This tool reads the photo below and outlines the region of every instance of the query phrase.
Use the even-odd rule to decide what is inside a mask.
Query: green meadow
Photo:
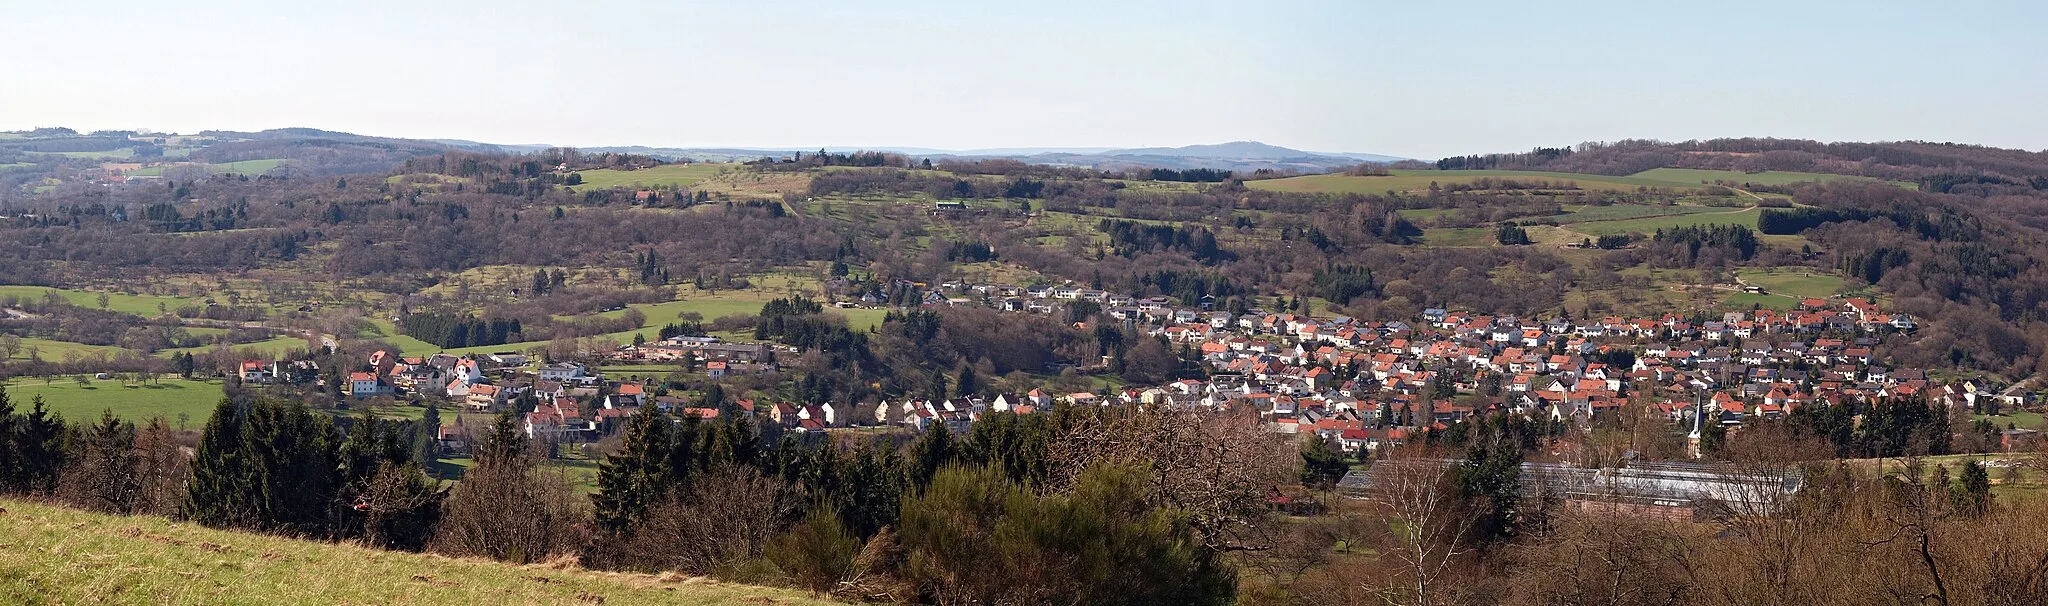
[[[1808,271],[1777,268],[1741,269],[1737,273],[1746,283],[1764,288],[1769,292],[1801,297],[1823,298],[1831,296],[1842,290],[1847,284],[1847,280],[1842,277]]]
[[[226,345],[230,349],[235,351],[254,350],[273,358],[280,357],[293,350],[304,350],[308,348],[308,343],[304,337],[286,335],[256,342]],[[159,350],[155,354],[160,357],[167,357],[176,353],[186,353],[197,354],[212,351],[218,346],[207,345],[195,347]]]
[[[640,311],[646,317],[638,329],[604,334],[597,337],[622,343],[630,343],[636,333],[649,341],[657,340],[662,326],[681,322],[681,314],[697,313],[706,324],[723,316],[757,314],[764,303],[771,299],[788,295],[765,283],[774,281],[776,276],[755,277],[756,286],[750,290],[706,292],[697,291],[687,286],[681,288],[682,300],[651,304],[632,304],[627,308]],[[377,321],[385,336],[377,337],[402,348],[404,355],[414,356],[443,352],[455,355],[522,351],[546,345],[547,341],[542,340],[463,348],[443,349],[428,343],[401,335],[387,322]],[[841,309],[826,307],[825,313],[845,317],[851,328],[864,331],[878,327],[888,310],[880,309]],[[583,317],[619,318],[625,314],[626,309],[592,314]],[[751,339],[749,333],[745,335],[716,335],[731,338],[741,337]]]
[[[1791,297],[1775,294],[1745,293],[1733,293],[1722,300],[1722,307],[1739,310],[1748,310],[1754,308],[1770,309],[1783,311],[1792,309],[1796,306],[1798,301]]]
[[[146,295],[134,295],[110,292],[106,294],[108,298],[108,310],[123,313],[152,317],[160,315],[165,311],[174,311],[180,307],[188,305],[203,305],[203,299],[195,299]],[[61,295],[73,305],[90,308],[99,308],[97,298],[101,292],[73,289],[62,289],[42,286],[0,285],[0,297],[41,298],[52,292]]]
[[[104,410],[110,410],[118,417],[140,424],[155,416],[163,416],[175,427],[181,413],[187,415],[189,429],[196,429],[211,416],[213,407],[223,396],[220,382],[176,379],[165,379],[147,384],[128,383],[120,380],[91,380],[83,386],[70,377],[20,379],[6,383],[9,397],[19,411],[26,409],[33,398],[41,397],[50,409],[73,421],[87,421],[98,418]]]
[[[64,361],[69,359],[101,356],[112,358],[128,352],[126,349],[114,346],[89,345],[71,342],[29,337],[20,339],[20,348],[11,355],[8,359],[23,360],[37,358],[47,361]]]

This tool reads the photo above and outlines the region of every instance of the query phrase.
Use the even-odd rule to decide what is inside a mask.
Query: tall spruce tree
[[[240,406],[225,398],[219,402],[204,428],[192,462],[184,513],[187,518],[204,525],[219,527],[251,525],[254,515],[247,500],[240,495],[251,483],[252,478],[243,449],[247,421]]]
[[[506,462],[524,459],[527,453],[529,439],[521,429],[517,413],[511,409],[498,414],[476,447],[474,458],[478,466],[488,462]]]
[[[1518,490],[1522,452],[1518,445],[1508,438],[1502,428],[1503,420],[1487,420],[1468,445],[1466,460],[1456,467],[1454,479],[1457,492],[1473,522],[1469,538],[1475,545],[1488,546],[1505,543],[1516,536],[1520,499]]]
[[[1303,438],[1300,455],[1303,466],[1300,475],[1301,485],[1319,489],[1330,489],[1349,471],[1349,466],[1343,459],[1342,455],[1329,447],[1327,440],[1317,435],[1310,433]]]
[[[14,449],[19,473],[17,491],[32,494],[50,494],[55,490],[60,471],[65,467],[67,452],[64,445],[66,429],[62,418],[50,412],[39,394],[32,399],[32,405],[28,414],[22,415],[14,433],[15,441]]]
[[[386,424],[372,415],[368,409],[364,409],[350,424],[335,455],[336,466],[336,498],[342,506],[334,509],[337,534],[353,536],[363,530],[363,516],[353,507],[362,505],[374,479],[382,468],[391,463],[382,434]]]
[[[417,430],[414,436],[414,452],[411,458],[424,470],[432,470],[440,459],[440,432],[441,421],[438,406],[432,402],[428,402],[422,414],[422,419],[415,426]]]
[[[301,403],[284,404],[272,401],[258,401],[250,407],[242,447],[253,473],[253,484],[243,490],[254,500],[258,529],[322,535],[332,532],[337,508],[344,506],[336,498],[340,480],[335,454],[333,428],[326,416],[314,414]]]
[[[21,483],[21,462],[15,438],[19,430],[21,418],[15,414],[15,409],[5,388],[4,384],[0,384],[0,492],[15,492]]]
[[[1992,495],[1990,491],[1990,481],[1985,466],[1975,460],[1965,461],[1959,482],[1952,487],[1954,507],[1959,514],[1972,518],[1979,517],[1990,511],[1992,503]]]
[[[951,432],[944,421],[936,421],[912,444],[908,471],[910,484],[919,487],[926,486],[937,472],[955,459],[958,453]]]
[[[260,400],[243,407],[224,399],[208,422],[195,457],[186,507],[188,517],[203,524],[320,535],[333,533],[343,505],[336,496],[341,480],[332,425],[325,416],[313,413],[303,405]]]
[[[628,420],[618,453],[609,456],[600,465],[597,494],[592,495],[595,520],[600,528],[613,532],[627,532],[643,516],[650,505],[664,498],[675,488],[676,472],[670,460],[673,421],[654,406],[644,406]]]

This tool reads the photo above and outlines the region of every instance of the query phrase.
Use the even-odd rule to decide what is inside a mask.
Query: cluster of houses
[[[2006,394],[1977,381],[1935,382],[1920,370],[1888,368],[1872,352],[1887,334],[1915,329],[1911,316],[1885,313],[1867,299],[1806,299],[1793,311],[1728,312],[1715,319],[1688,316],[1520,319],[1432,308],[1407,321],[1363,321],[1251,310],[1243,314],[1175,307],[1164,297],[1138,298],[1069,287],[987,287],[947,283],[949,291],[983,293],[983,303],[1018,312],[1044,312],[1063,301],[1100,301],[1105,313],[1178,345],[1210,370],[1207,378],[1102,392],[1001,394],[943,400],[907,399],[880,401],[872,409],[849,402],[771,403],[742,400],[727,410],[803,432],[853,425],[898,425],[922,431],[939,423],[961,432],[990,411],[1032,414],[1062,403],[1097,406],[1146,404],[1196,408],[1244,407],[1258,410],[1274,432],[1320,435],[1350,452],[1399,445],[1418,432],[1442,429],[1469,417],[1501,411],[1559,422],[1586,423],[1603,414],[1617,414],[1631,401],[1676,426],[1738,425],[1750,417],[1776,418],[1808,405],[1914,398],[1975,410],[1990,405],[2016,409],[2029,403],[2024,394]],[[564,440],[596,439],[644,405],[676,414],[715,418],[721,410],[694,407],[681,396],[654,393],[648,384],[607,380],[579,364],[553,363],[532,367],[522,354],[404,357],[378,352],[368,359],[370,370],[350,374],[348,393],[362,398],[404,392],[442,396],[474,412],[494,412],[519,398],[532,398],[525,425],[530,435]],[[668,363],[700,368],[711,377],[771,371],[784,345],[727,342],[706,337],[679,337],[623,347],[606,355],[615,360]],[[244,381],[318,370],[251,362],[243,367]]]
[[[938,421],[959,429],[990,410],[1030,413],[1060,401],[1091,405],[1158,404],[1192,407],[1249,406],[1261,411],[1276,432],[1319,434],[1352,451],[1402,443],[1415,431],[1443,428],[1473,415],[1501,411],[1581,424],[1637,400],[1673,424],[1718,423],[1736,427],[1749,417],[1777,418],[1809,404],[1915,398],[1975,410],[1993,401],[2007,408],[2028,405],[2026,394],[1999,393],[1981,381],[1932,382],[1922,370],[1888,368],[1872,354],[1885,336],[1918,328],[1910,315],[1886,312],[1867,299],[1805,299],[1793,310],[1730,311],[1714,318],[1680,316],[1535,319],[1431,309],[1408,321],[1369,322],[1257,311],[1231,315],[1203,302],[1199,309],[1177,308],[1165,297],[1140,298],[1071,286],[1023,287],[944,283],[941,288],[958,296],[926,295],[925,305],[986,305],[1009,311],[1051,313],[1066,301],[1095,301],[1108,315],[1199,353],[1211,378],[1104,393],[998,395],[992,399],[882,402],[873,419],[922,429]]]
[[[720,409],[695,407],[678,395],[667,395],[645,382],[610,380],[581,363],[556,362],[533,365],[524,354],[398,356],[379,350],[367,359],[368,370],[349,373],[348,394],[362,399],[399,394],[445,398],[470,413],[495,413],[518,404],[532,405],[522,424],[529,437],[560,442],[593,441],[616,430],[619,424],[646,405],[674,414],[716,419]],[[714,379],[730,368],[740,372],[768,369],[777,346],[754,343],[722,343],[715,339],[681,337],[660,342],[626,347],[610,356],[615,359],[697,363]],[[845,412],[829,404],[808,405],[778,404],[765,406],[757,416],[754,401],[738,400],[732,410],[802,431],[845,425]],[[447,426],[443,433],[464,431],[460,426]],[[452,436],[444,436],[450,444],[458,441]]]

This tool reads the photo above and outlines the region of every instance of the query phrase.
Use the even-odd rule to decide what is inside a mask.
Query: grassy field
[[[1391,191],[1405,192],[1426,191],[1431,183],[1442,185],[1470,183],[1481,178],[1506,178],[1527,181],[1571,182],[1581,189],[1608,191],[1633,191],[1639,187],[1653,187],[1675,189],[1700,189],[1697,180],[1681,181],[1631,176],[1623,177],[1599,175],[1534,171],[1488,170],[1455,171],[1395,170],[1388,176],[1350,176],[1338,174],[1311,175],[1281,179],[1250,181],[1245,183],[1250,188],[1284,192],[1341,194],[1346,193],[1376,194]]]
[[[1783,311],[1792,309],[1797,306],[1798,300],[1788,296],[1773,294],[1735,293],[1723,299],[1722,304],[1726,308],[1738,310],[1748,310],[1756,308],[1770,309]]]
[[[1842,290],[1847,284],[1846,279],[1837,276],[1807,271],[1781,268],[1741,269],[1737,273],[1746,283],[1762,287],[1771,293],[1802,297],[1826,298]]]
[[[254,349],[273,357],[282,357],[286,352],[308,349],[309,345],[306,339],[298,336],[287,335],[257,342],[228,345],[229,349],[237,351],[248,349]],[[176,353],[186,353],[197,354],[213,351],[216,346],[201,346],[197,347],[157,350],[156,357],[168,357]]]
[[[706,192],[715,197],[722,196],[737,200],[759,199],[764,200],[780,200],[785,193],[807,194],[813,173],[806,171],[785,172],[781,171],[761,171],[736,169],[722,172],[692,184],[693,190]]]
[[[2045,416],[2041,413],[2021,411],[2015,413],[2000,415],[1973,415],[1973,420],[1988,420],[2000,429],[2004,429],[2009,425],[2024,429],[2041,427]]]
[[[647,317],[640,329],[602,334],[597,337],[627,345],[637,333],[649,341],[658,340],[660,327],[679,322],[679,315],[684,312],[698,312],[707,323],[721,316],[757,314],[766,300],[781,295],[761,296],[761,292],[721,291],[722,296],[715,298],[698,297],[656,304],[635,304],[628,307],[639,310]],[[519,352],[546,345],[548,341],[534,341],[462,348],[443,349],[428,343],[406,338],[418,346],[405,345],[404,355],[422,355],[443,352],[453,355],[478,354],[501,352]],[[879,326],[888,311],[883,309],[839,309],[827,307],[825,313],[846,317],[851,328],[865,330]],[[713,334],[728,339],[752,340],[752,334]],[[596,316],[615,317],[625,314],[624,310],[595,314]],[[398,343],[397,339],[386,338],[388,342]]]
[[[265,174],[286,162],[284,159],[262,159],[227,163],[211,164],[202,163],[163,165],[147,167],[127,172],[127,176],[161,176],[167,171],[188,167],[202,169],[211,174],[239,174],[255,176]]]
[[[94,380],[83,386],[70,379],[59,378],[49,381],[23,378],[6,384],[9,396],[18,409],[25,409],[33,397],[41,396],[51,409],[74,421],[87,421],[98,418],[103,410],[112,410],[116,416],[141,424],[154,416],[163,416],[175,426],[181,412],[189,419],[188,428],[196,429],[205,422],[222,396],[220,382],[173,379],[164,379],[152,385],[134,385],[115,380]]]
[[[828,604],[798,591],[721,583],[699,578],[596,572],[554,565],[521,565],[366,549],[352,546],[211,529],[161,518],[106,516],[34,503],[4,500],[6,522],[0,530],[0,590],[0,602],[12,604],[587,604],[627,605],[650,604]]]
[[[442,349],[437,346],[407,335],[401,334],[394,323],[382,318],[370,320],[378,332],[374,334],[359,334],[358,337],[378,339],[400,348],[402,356],[420,356],[429,355]]]
[[[105,293],[108,297],[108,310],[118,312],[153,317],[160,315],[159,304],[165,310],[174,311],[184,305],[203,305],[203,299],[195,299],[114,293]],[[51,292],[56,292],[75,305],[90,308],[98,308],[97,298],[100,292],[74,289],[63,289],[41,286],[6,285],[0,287],[0,297],[42,298]]]
[[[1755,228],[1761,209],[1751,208],[1744,210],[1730,210],[1722,209],[1717,212],[1698,213],[1620,220],[1574,223],[1567,225],[1570,230],[1594,236],[1633,233],[1653,234],[1659,229],[1717,224],[1737,224]]]
[[[46,361],[62,361],[75,357],[81,358],[100,355],[112,358],[129,350],[114,346],[100,346],[36,338],[21,338],[21,351],[14,352],[9,359],[28,360],[32,355]],[[34,347],[34,352],[27,351]]]
[[[644,169],[626,171],[606,169],[578,171],[584,181],[577,187],[597,188],[626,187],[650,187],[661,186],[688,187],[715,175],[733,166],[729,164],[694,163],[690,164],[673,164]]]

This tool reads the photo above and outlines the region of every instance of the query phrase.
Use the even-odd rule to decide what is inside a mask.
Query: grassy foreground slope
[[[5,499],[0,508],[0,604],[605,604],[827,604],[795,591],[685,579],[453,559],[217,530],[150,517],[111,516]]]

